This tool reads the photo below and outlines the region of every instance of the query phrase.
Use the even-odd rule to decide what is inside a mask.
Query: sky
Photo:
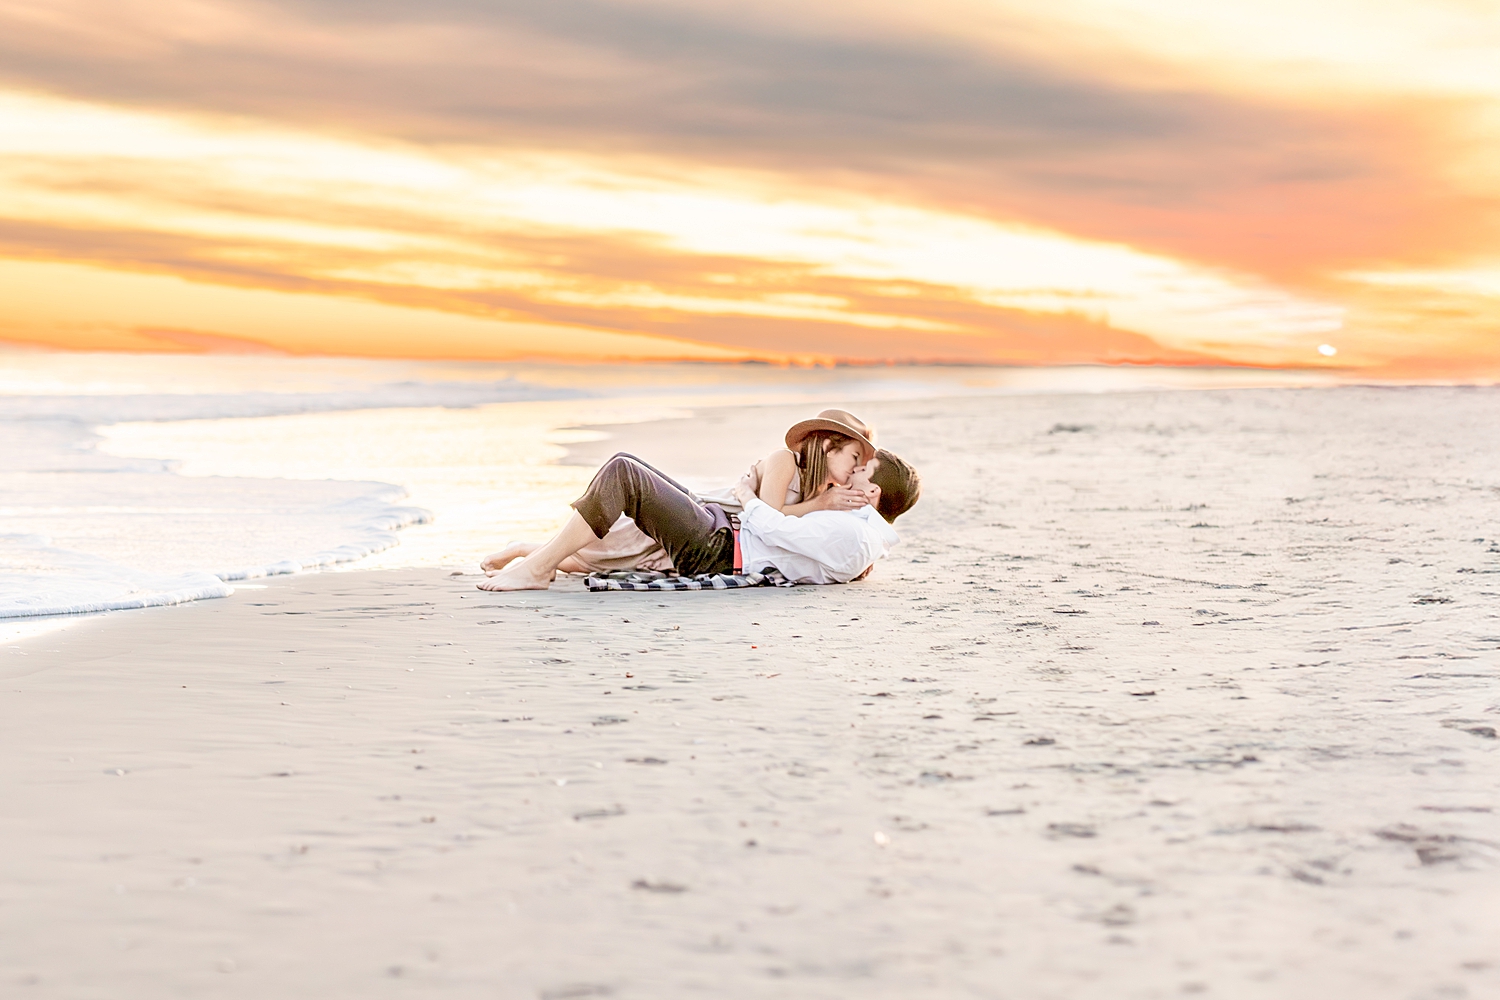
[[[1490,0],[924,0],[766,0],[754,5],[668,0],[0,0],[0,341],[87,350],[269,352],[387,357],[756,360],[784,363],[1135,363],[1330,368],[1383,379],[1500,378],[1500,6]]]

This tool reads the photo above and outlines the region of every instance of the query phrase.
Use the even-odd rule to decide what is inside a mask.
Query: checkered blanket
[[[584,582],[590,591],[657,591],[720,590],[767,586],[788,587],[792,585],[779,570],[769,569],[764,573],[747,572],[740,574],[705,574],[689,577],[657,572],[625,571],[589,575]]]

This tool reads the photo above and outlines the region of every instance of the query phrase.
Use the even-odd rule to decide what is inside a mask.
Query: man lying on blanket
[[[757,499],[748,476],[736,486],[736,498],[745,506],[737,530],[723,506],[697,501],[686,488],[632,455],[617,454],[598,471],[560,533],[541,547],[478,585],[481,590],[500,591],[547,589],[563,560],[588,544],[604,537],[622,513],[634,520],[640,529],[663,546],[677,571],[684,576],[776,570],[792,583],[846,583],[861,577],[899,541],[891,523],[917,502],[921,479],[902,459],[883,449],[851,476],[849,486],[865,493],[870,505],[851,511],[815,511],[791,518]]]

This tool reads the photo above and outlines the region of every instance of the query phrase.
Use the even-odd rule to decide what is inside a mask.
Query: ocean
[[[809,411],[863,401],[1039,392],[1098,392],[1326,383],[1328,376],[1218,369],[876,367],[799,369],[754,365],[549,365],[262,356],[90,354],[0,349],[0,621],[0,639],[33,634],[74,616],[221,597],[266,576],[337,569],[430,566],[474,569],[482,556],[513,537],[542,537],[557,528],[592,470],[563,462],[569,444],[606,438],[609,425],[684,416],[704,407],[806,403]]]

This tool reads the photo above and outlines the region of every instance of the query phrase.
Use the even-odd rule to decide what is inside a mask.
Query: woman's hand
[[[813,504],[815,509],[848,511],[858,509],[869,504],[868,498],[862,491],[848,487],[835,485],[814,499]]]

